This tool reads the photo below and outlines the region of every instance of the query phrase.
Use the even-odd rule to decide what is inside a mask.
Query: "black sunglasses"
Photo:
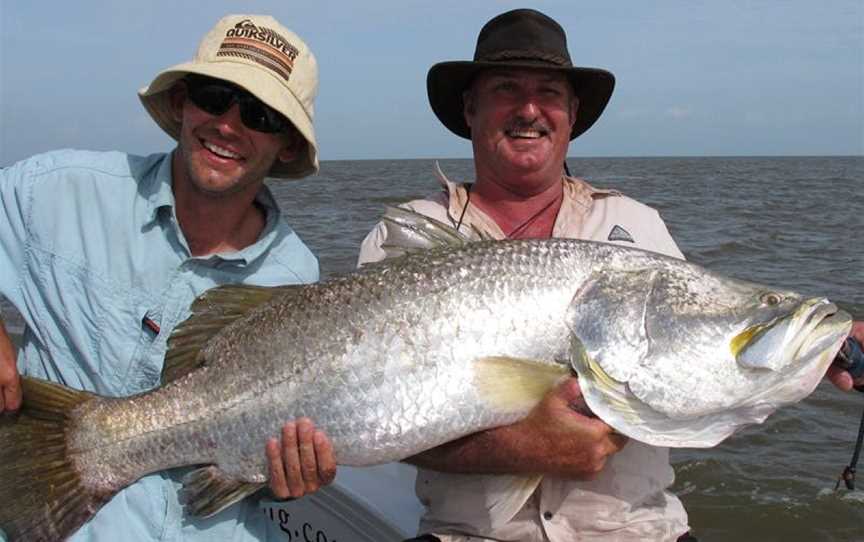
[[[284,116],[246,91],[223,80],[197,75],[187,75],[184,79],[186,84],[188,97],[193,104],[203,111],[216,116],[224,114],[236,103],[239,107],[241,119],[244,125],[250,129],[265,133],[288,132],[292,125]]]

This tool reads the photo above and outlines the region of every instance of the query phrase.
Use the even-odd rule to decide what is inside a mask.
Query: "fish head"
[[[721,276],[691,263],[668,260],[649,266],[600,270],[580,288],[570,307],[571,361],[582,382],[583,393],[591,409],[620,432],[654,446],[714,446],[744,424],[758,423],[780,406],[799,401],[815,390],[851,328],[851,317],[824,298],[807,298],[797,293]]]
[[[605,270],[586,282],[573,299],[569,316],[571,329],[589,358],[613,379],[622,383],[632,383],[636,374],[650,370],[660,376],[666,372],[688,373],[696,377],[695,365],[726,365],[730,371],[752,373],[745,377],[755,382],[771,372],[777,375],[802,371],[804,367],[821,378],[851,328],[851,317],[824,298],[805,298],[797,293],[719,275],[694,264],[670,259],[661,265],[642,269]]]
[[[657,276],[652,287],[651,297],[646,303],[647,334],[654,343],[699,345],[704,344],[717,345],[713,355],[726,360],[732,359],[742,370],[765,371],[778,373],[795,372],[803,365],[809,366],[816,362],[823,375],[851,328],[851,316],[825,298],[803,296],[795,292],[721,276],[694,266],[671,269]]]

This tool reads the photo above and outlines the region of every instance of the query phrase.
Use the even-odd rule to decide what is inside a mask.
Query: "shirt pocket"
[[[99,374],[113,395],[126,395],[141,391],[139,382],[131,382],[129,378],[136,361],[136,354],[144,343],[151,342],[155,335],[144,323],[148,313],[147,307],[121,294],[116,296],[106,295],[96,295],[93,303],[99,306],[95,312],[101,315],[98,333],[99,340],[97,346],[97,363]]]
[[[160,384],[165,348],[165,332],[162,323],[162,307],[147,306],[142,302],[132,303],[136,309],[131,316],[136,322],[140,331],[124,375],[118,375],[124,394],[138,393],[155,388]]]

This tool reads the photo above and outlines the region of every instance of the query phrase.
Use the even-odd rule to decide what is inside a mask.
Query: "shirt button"
[[[549,520],[551,520],[553,516],[553,513],[549,511],[547,511],[543,513],[543,515],[544,519]]]

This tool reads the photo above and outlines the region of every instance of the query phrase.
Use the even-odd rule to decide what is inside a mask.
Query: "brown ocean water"
[[[601,187],[613,187],[659,210],[688,259],[728,275],[829,298],[864,321],[864,157],[727,157],[715,158],[570,158],[570,171]],[[694,532],[701,541],[864,541],[864,472],[855,491],[833,492],[835,480],[850,458],[864,404],[864,393],[841,393],[824,383],[805,401],[777,412],[763,425],[745,429],[712,450],[673,450],[677,478],[674,488],[688,510]],[[380,216],[384,206],[432,194],[437,190],[433,160],[324,161],[320,176],[300,181],[270,184],[294,228],[320,258],[322,278],[354,269],[359,243]],[[440,160],[441,167],[452,180],[473,179],[471,160]],[[11,329],[20,329],[20,321],[7,304],[2,307]]]

